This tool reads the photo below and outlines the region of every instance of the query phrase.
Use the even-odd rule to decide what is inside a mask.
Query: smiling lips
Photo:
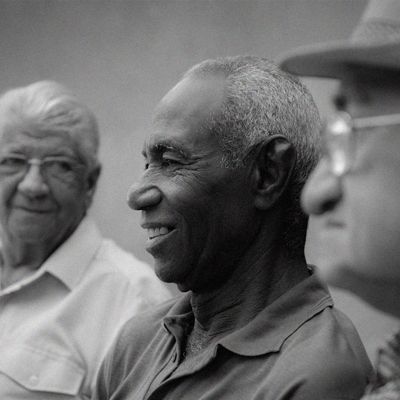
[[[170,232],[172,231],[172,229],[165,226],[160,226],[162,227],[148,228],[147,230],[149,239],[153,239],[158,237],[166,235]]]
[[[43,214],[54,212],[54,207],[45,207],[29,206],[21,205],[17,205],[13,207],[16,209],[21,210],[28,213]]]

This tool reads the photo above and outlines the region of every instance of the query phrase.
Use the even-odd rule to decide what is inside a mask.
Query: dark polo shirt
[[[342,313],[332,308],[332,298],[315,276],[311,276],[273,302],[244,327],[224,337],[213,346],[188,361],[182,361],[186,335],[193,323],[189,294],[163,304],[150,313],[132,318],[124,327],[104,362],[99,373],[95,399],[129,400],[157,400],[161,399],[176,400],[287,400],[292,399],[317,400],[360,399],[372,368],[353,325]]]

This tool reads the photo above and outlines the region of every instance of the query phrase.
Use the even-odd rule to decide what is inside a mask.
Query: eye
[[[167,159],[163,159],[161,163],[161,164],[163,167],[167,167],[171,166],[175,164],[178,164],[173,160]]]
[[[176,157],[175,156],[167,155],[164,154],[161,159],[161,165],[164,167],[174,166],[181,165],[181,161]]]
[[[27,161],[26,159],[22,157],[12,156],[5,156],[0,158],[0,167],[3,169],[13,171],[17,171],[25,168],[26,166]]]
[[[69,174],[74,171],[74,164],[72,161],[63,159],[50,159],[45,161],[44,165],[47,171],[54,176],[64,176]]]

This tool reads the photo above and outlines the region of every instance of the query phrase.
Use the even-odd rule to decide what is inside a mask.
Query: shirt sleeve
[[[367,382],[364,375],[360,374],[360,370],[352,363],[342,360],[338,360],[333,356],[331,360],[321,360],[320,368],[316,369],[309,369],[307,377],[303,377],[292,389],[292,397],[283,397],[292,400],[359,400],[363,395]]]
[[[114,374],[117,375],[117,370],[114,371],[114,367],[113,362],[116,355],[116,344],[119,338],[118,337],[114,343],[110,348],[101,364],[97,374],[91,400],[110,400],[112,395],[111,386],[111,379]]]

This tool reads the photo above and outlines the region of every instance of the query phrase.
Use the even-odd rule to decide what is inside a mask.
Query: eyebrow
[[[154,144],[150,145],[145,144],[142,151],[142,156],[146,157],[148,153],[157,154],[162,154],[168,151],[171,151],[178,154],[184,158],[189,158],[189,152],[183,147],[181,143],[174,140],[169,139],[167,140],[161,140]]]
[[[64,147],[60,146],[62,147],[48,149],[48,153],[46,152],[44,156],[47,157],[60,157],[77,158],[81,158],[79,154],[75,151],[74,151],[68,146]],[[9,145],[9,147],[3,145],[2,151],[6,147],[6,152],[11,153],[19,153],[25,155],[25,153],[29,153],[32,149],[29,145],[21,143],[13,143]]]

